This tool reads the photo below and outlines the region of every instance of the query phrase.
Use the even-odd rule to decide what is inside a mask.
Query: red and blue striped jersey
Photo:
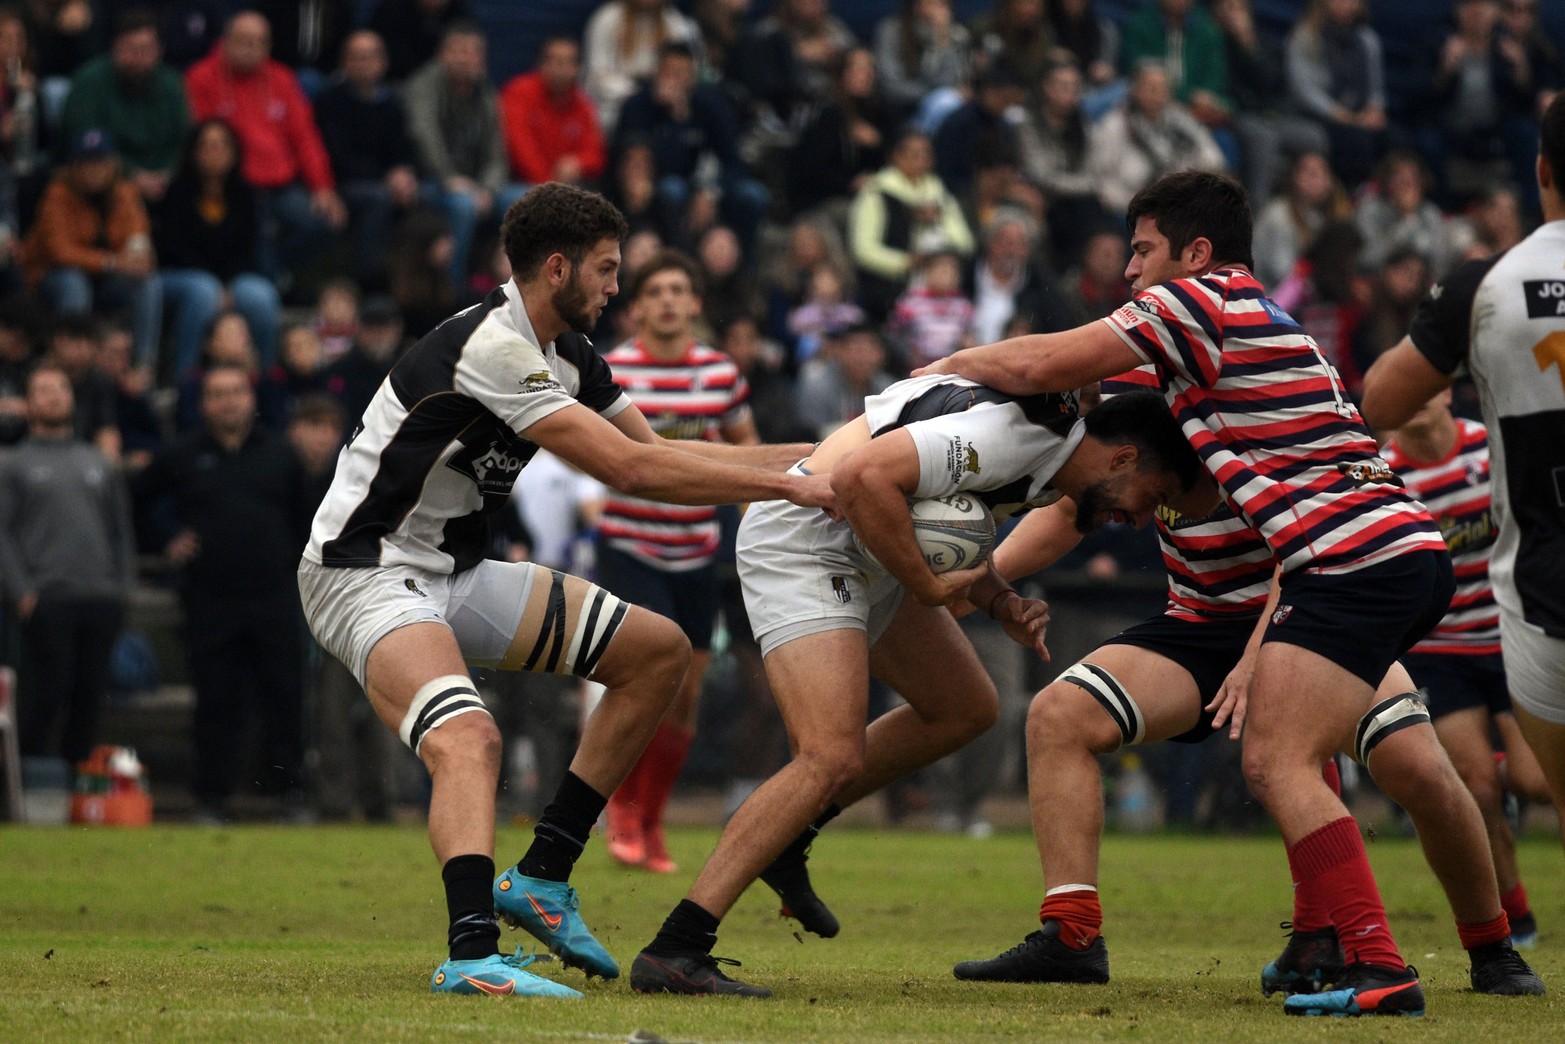
[[[1184,432],[1238,514],[1261,535],[1286,572],[1302,569],[1324,573],[1349,572],[1403,553],[1445,547],[1429,513],[1404,490],[1383,459],[1336,372],[1293,318],[1265,297],[1261,284],[1246,270],[1234,268],[1153,286],[1104,320],[1155,373]]]
[[[1425,504],[1436,521],[1451,554],[1457,587],[1446,616],[1412,651],[1416,653],[1487,655],[1500,653],[1499,611],[1489,579],[1490,557],[1499,531],[1492,514],[1488,433],[1482,424],[1457,418],[1458,436],[1450,452],[1438,461],[1413,460],[1394,439],[1384,447],[1385,458],[1406,484],[1409,492]]]
[[[604,355],[617,382],[659,435],[669,439],[721,440],[721,430],[749,417],[748,385],[731,359],[721,351],[693,342],[681,358],[663,361],[649,354],[638,339],[624,343]],[[719,548],[720,530],[715,507],[664,504],[611,492],[598,525],[599,536],[611,546],[658,568],[676,572],[709,564]]]
[[[1259,613],[1264,608],[1276,561],[1260,534],[1224,501],[1212,512],[1202,518],[1190,518],[1168,508],[1158,509],[1156,527],[1169,584],[1168,615],[1194,621]],[[1160,388],[1157,374],[1148,365],[1103,381],[1100,387],[1104,397],[1131,390]]]

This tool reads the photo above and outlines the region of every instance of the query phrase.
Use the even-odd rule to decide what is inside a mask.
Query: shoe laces
[[[1531,975],[1533,971],[1524,958],[1513,947],[1496,945],[1491,954],[1484,954],[1483,965],[1487,968],[1508,975],[1512,974]]]
[[[538,964],[552,962],[555,958],[549,953],[526,953],[520,945],[512,955],[500,955],[500,959],[503,964],[518,970],[523,970],[536,963]]]
[[[1044,930],[1040,929],[1029,933],[1023,940],[995,958],[997,960],[1019,955],[1032,949],[1035,944],[1043,940],[1044,936]]]

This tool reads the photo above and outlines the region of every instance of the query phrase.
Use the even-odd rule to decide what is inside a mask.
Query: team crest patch
[[[548,390],[564,390],[550,370],[543,370],[528,375],[520,380],[521,392],[524,394]]]
[[[842,603],[847,603],[851,602],[851,592],[846,583],[846,579],[841,576],[832,576],[831,581],[833,592],[838,601]]]
[[[410,578],[404,580],[404,585],[407,590],[422,597],[427,597],[427,593],[420,588],[414,579]]]
[[[1292,605],[1279,605],[1272,614],[1271,619],[1272,624],[1279,626],[1283,624],[1290,616],[1293,610]]]

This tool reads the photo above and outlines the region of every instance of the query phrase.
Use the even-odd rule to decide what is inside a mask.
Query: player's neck
[[[665,361],[677,360],[685,355],[693,342],[693,336],[686,330],[667,337],[644,331],[638,335],[638,342],[647,353],[654,358]]]
[[[1448,417],[1444,423],[1416,429],[1403,429],[1396,434],[1396,443],[1407,457],[1416,463],[1431,463],[1443,460],[1449,455],[1457,444],[1459,433],[1455,420]]]
[[[1049,481],[1049,487],[1077,501],[1094,478],[1102,474],[1106,466],[1109,448],[1091,437],[1084,437],[1064,463]]]
[[[538,348],[544,348],[571,328],[553,306],[551,289],[544,285],[516,283],[529,322],[537,339]]]
[[[1544,189],[1541,193],[1541,205],[1545,224],[1557,221],[1565,220],[1565,196]]]

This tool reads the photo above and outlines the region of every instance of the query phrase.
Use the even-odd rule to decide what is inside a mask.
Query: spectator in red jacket
[[[270,58],[270,27],[263,16],[249,10],[231,17],[214,52],[187,71],[186,87],[194,120],[218,117],[233,126],[243,146],[243,176],[259,192],[262,215],[262,267],[267,274],[279,278],[293,266],[322,251],[333,232],[344,225],[348,213],[336,190],[329,160],[310,105],[292,71]]]
[[[537,69],[514,77],[503,89],[499,98],[503,134],[514,180],[534,185],[552,180],[575,184],[597,180],[606,168],[604,141],[594,105],[579,84],[581,69],[580,45],[570,36],[551,36],[541,45]]]

